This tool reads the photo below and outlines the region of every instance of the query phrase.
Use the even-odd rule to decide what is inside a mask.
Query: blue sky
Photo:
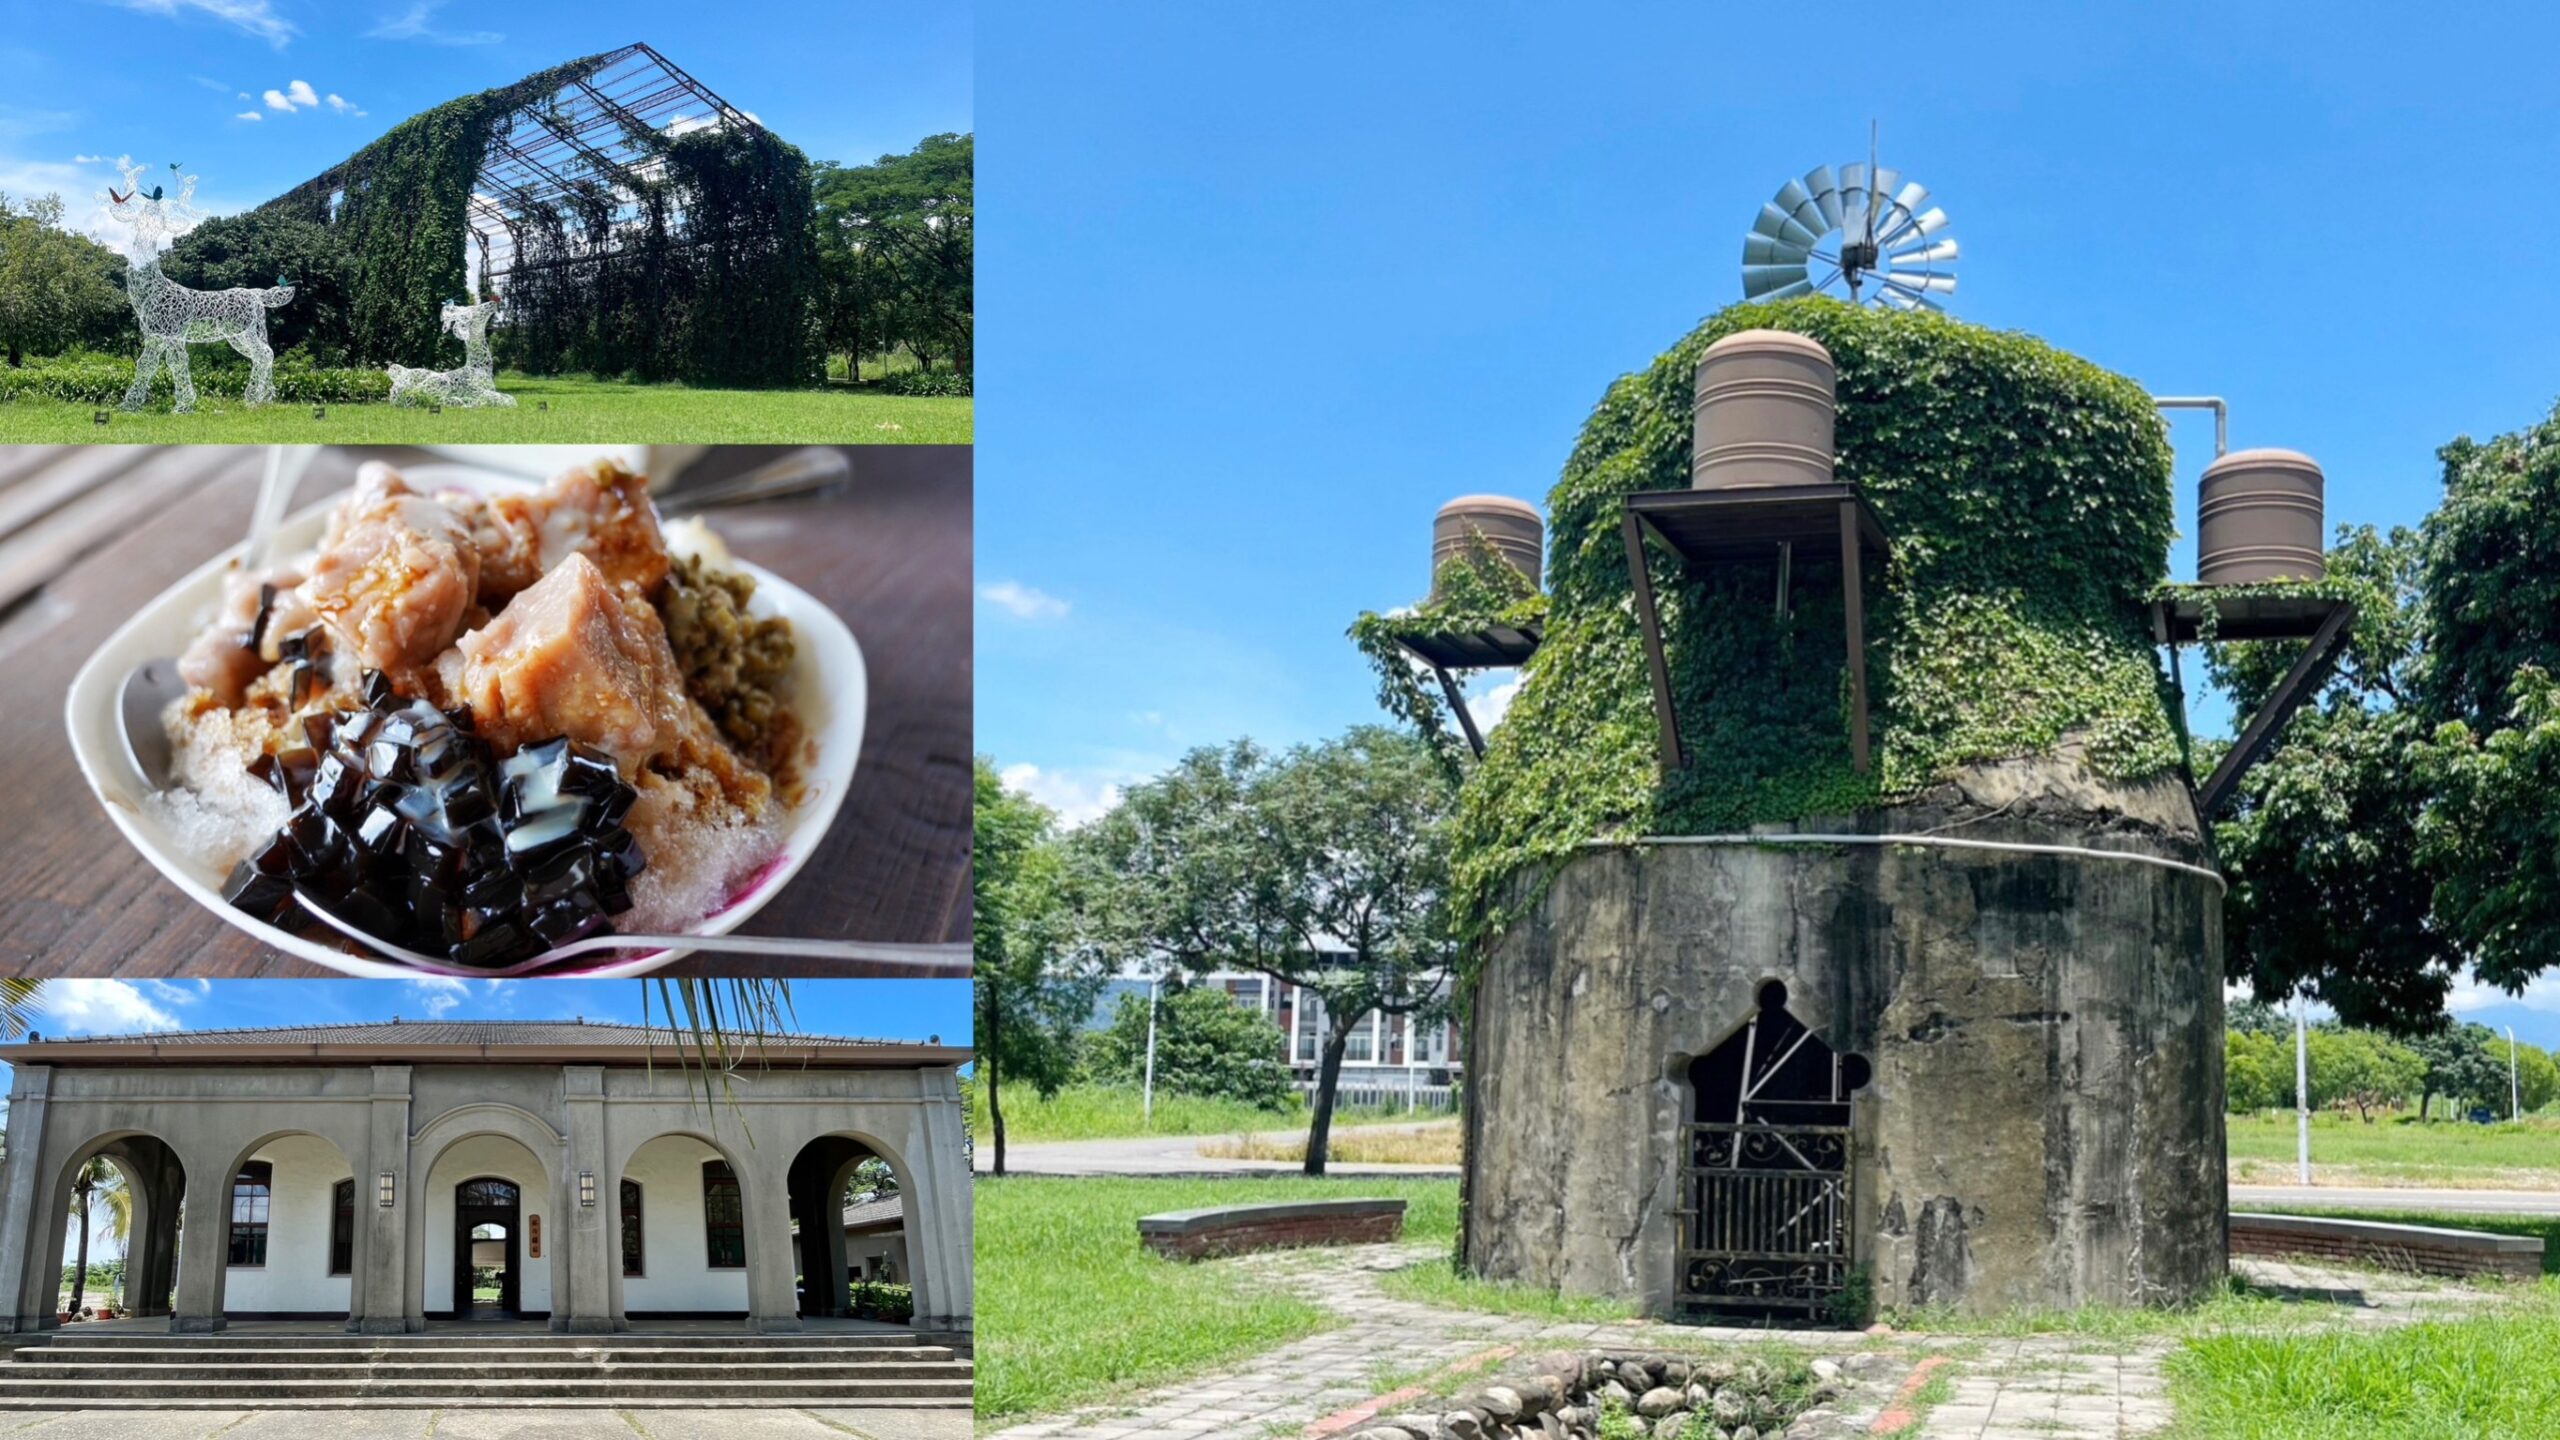
[[[566,60],[643,40],[815,159],[857,163],[909,148],[926,134],[972,130],[972,7],[965,1],[915,6],[835,3],[737,9],[655,0],[592,4],[502,4],[484,0],[58,0],[12,5],[0,65],[0,192],[63,194],[78,229],[99,187],[118,177],[106,162],[126,153],[157,171],[174,161],[203,176],[198,201],[215,213],[251,207],[327,168],[411,114]]]
[[[2232,444],[2299,447],[2325,463],[2331,521],[2414,523],[2435,501],[2439,444],[2530,424],[2560,391],[2560,295],[2539,252],[2560,229],[2553,12],[2527,7],[2277,6],[1969,6],[1852,17],[1734,6],[1050,7],[1006,1],[982,18],[978,742],[1040,796],[1080,814],[1189,747],[1242,735],[1295,743],[1378,717],[1367,672],[1341,633],[1356,611],[1412,601],[1425,588],[1428,523],[1440,501],[1481,490],[1543,498],[1602,389],[1738,295],[1739,237],[1784,178],[1863,156],[1869,120],[1881,122],[1885,162],[1933,188],[1963,246],[1957,316],[2035,333],[2166,393],[2219,392],[2233,404]],[[2213,440],[2209,416],[2176,419],[2181,526]],[[2199,706],[2199,728],[2228,727],[2223,706]]]

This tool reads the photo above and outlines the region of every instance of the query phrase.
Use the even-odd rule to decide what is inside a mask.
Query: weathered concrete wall
[[[1966,849],[1669,844],[1595,851],[1566,865],[1533,913],[1490,947],[1476,994],[1470,1075],[1467,1258],[1481,1273],[1584,1293],[1631,1297],[1656,1314],[1674,1308],[1681,1126],[1692,1118],[1688,1067],[1746,1021],[1764,982],[1783,982],[1789,1010],[1835,1048],[1873,1063],[1853,1116],[1856,1250],[1883,1305],[1948,1305],[1980,1314],[2018,1307],[2169,1303],[2199,1298],[2221,1282],[2225,1266],[2220,887],[2208,877],[2136,861]],[[1802,831],[1921,834],[2119,850],[2203,865],[2192,806],[2183,787],[2109,788],[2066,760],[1981,766],[1916,804]]]

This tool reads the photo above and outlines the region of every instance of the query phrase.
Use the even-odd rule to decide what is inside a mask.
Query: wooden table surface
[[[0,975],[289,978],[333,973],[261,946],[166,883],[109,822],[73,763],[62,712],[70,678],[114,629],[181,575],[238,542],[245,530],[265,452],[257,447],[0,447],[0,855]],[[854,447],[855,479],[825,492],[705,515],[738,554],[792,580],[841,616],[864,648],[870,710],[852,786],[822,845],[787,888],[741,928],[741,933],[904,942],[965,941],[970,934],[972,454],[967,447]],[[908,972],[808,961],[699,954],[659,974],[833,976]],[[323,450],[296,499],[297,508],[346,488],[363,458],[420,459],[417,451]],[[742,472],[779,451],[723,446],[683,473],[680,489]]]

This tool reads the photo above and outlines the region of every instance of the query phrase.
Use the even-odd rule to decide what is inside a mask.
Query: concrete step
[[[449,1362],[389,1362],[368,1365],[246,1364],[211,1362],[101,1366],[81,1364],[23,1363],[0,1371],[0,1382],[79,1381],[86,1383],[147,1381],[299,1379],[359,1383],[418,1380],[628,1380],[717,1382],[722,1380],[801,1381],[817,1386],[841,1381],[940,1378],[971,1373],[967,1363],[945,1359],[841,1364],[768,1364],[756,1365],[515,1361]]]
[[[825,1396],[779,1401],[767,1399],[709,1399],[664,1395],[604,1396],[566,1401],[546,1398],[474,1398],[450,1403],[453,1408],[484,1410],[587,1408],[721,1410],[797,1410],[860,1409],[884,1404],[877,1396]],[[284,1396],[260,1398],[253,1403],[237,1399],[131,1398],[116,1396],[83,1397],[75,1407],[83,1411],[132,1410],[235,1411],[250,1407],[260,1410],[415,1410],[441,1403],[402,1398]],[[965,1396],[897,1396],[892,1403],[896,1409],[968,1411],[973,1405],[970,1397]],[[0,1392],[0,1412],[69,1409],[59,1400],[17,1399]]]
[[[142,1379],[105,1373],[66,1380],[28,1380],[0,1375],[0,1408],[60,1408],[66,1400],[86,1404],[104,1394],[130,1401],[224,1402],[238,1408],[268,1408],[277,1400],[403,1400],[422,1405],[477,1405],[489,1400],[537,1400],[579,1406],[636,1403],[676,1406],[735,1401],[782,1407],[816,1406],[836,1401],[903,1401],[924,1398],[968,1398],[974,1383],[966,1372],[943,1377],[874,1380],[786,1381],[688,1379],[661,1381],[612,1376],[580,1380],[291,1380]]]
[[[859,1348],[912,1346],[922,1343],[914,1331],[794,1333],[653,1333],[571,1334],[542,1331],[515,1332],[486,1330],[379,1335],[319,1331],[303,1332],[220,1331],[207,1334],[183,1334],[157,1330],[92,1332],[73,1326],[41,1333],[52,1346],[119,1347],[215,1346],[241,1348],[316,1349],[347,1348],[366,1350],[396,1346],[505,1347],[511,1349],[574,1349],[628,1345],[661,1348],[709,1349],[835,1347]]]
[[[654,1365],[686,1367],[799,1369],[885,1363],[942,1362],[957,1358],[956,1352],[945,1346],[870,1347],[785,1350],[768,1347],[717,1352],[686,1348],[620,1346],[533,1350],[504,1347],[378,1347],[362,1349],[300,1350],[227,1347],[95,1347],[54,1345],[21,1348],[12,1356],[12,1369],[45,1366],[242,1366],[303,1371],[413,1364],[534,1364],[623,1368]]]

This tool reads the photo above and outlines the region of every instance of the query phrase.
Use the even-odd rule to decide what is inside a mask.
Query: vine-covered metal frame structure
[[[499,347],[504,362],[539,373],[570,371],[753,386],[814,383],[822,374],[815,325],[817,287],[814,206],[806,157],[651,46],[638,43],[564,64],[413,116],[346,160],[264,205],[338,229],[355,255],[353,322],[360,359],[431,367],[439,361],[439,303],[456,292],[506,301]]]

